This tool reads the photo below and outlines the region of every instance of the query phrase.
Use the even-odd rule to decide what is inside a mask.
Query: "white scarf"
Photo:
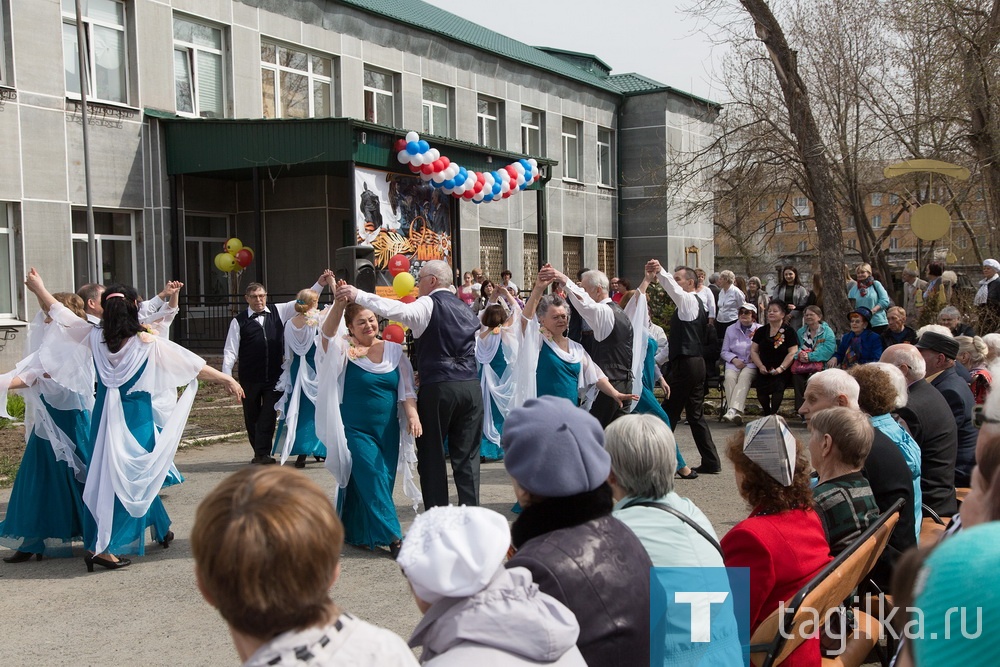
[[[286,420],[282,434],[280,461],[283,466],[292,451],[296,436],[298,416],[303,395],[315,406],[318,394],[317,371],[307,362],[306,355],[317,343],[317,324],[307,324],[301,328],[297,327],[289,319],[284,328],[284,340],[285,348],[282,372],[275,390],[284,392],[276,405],[277,416]],[[295,356],[300,359],[298,372],[293,380],[291,377],[291,366]]]
[[[989,284],[1000,276],[994,275],[987,279],[982,279],[979,283],[979,288],[974,298],[974,305],[978,306],[987,304]]]

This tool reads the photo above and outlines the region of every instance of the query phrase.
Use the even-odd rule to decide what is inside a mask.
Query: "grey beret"
[[[566,399],[552,396],[544,396],[526,401],[523,406],[512,411],[505,420],[502,441],[505,468],[521,488],[533,494],[544,497],[566,497],[596,489],[607,481],[611,468],[610,456],[603,447],[604,433],[598,420]]]

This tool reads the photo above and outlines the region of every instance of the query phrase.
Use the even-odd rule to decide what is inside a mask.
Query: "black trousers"
[[[250,443],[254,451],[255,457],[270,455],[272,447],[276,425],[275,403],[281,398],[281,393],[275,390],[275,383],[240,383],[246,395],[242,403],[245,425]]]
[[[763,411],[764,416],[777,414],[783,399],[784,393],[787,386],[789,373],[787,371],[778,375],[770,375],[762,373],[758,373],[756,380],[756,388],[758,399]]]
[[[423,431],[416,443],[418,460],[417,464],[425,509],[449,504],[448,482],[443,443],[447,437],[452,469],[460,505],[479,506],[480,450],[484,408],[479,380],[470,380],[458,382],[444,382],[421,385],[418,394],[417,405]]]
[[[686,412],[692,434],[701,457],[701,467],[717,470],[721,468],[721,463],[709,428],[703,415],[705,367],[704,357],[694,357],[682,356],[670,360],[670,371],[667,381],[671,389],[670,398],[663,401],[662,405],[668,416],[673,429],[676,430],[682,410]]]
[[[619,417],[629,414],[626,408],[630,402],[626,402],[623,407],[619,407],[615,400],[603,393],[599,391],[590,410],[590,414],[599,420],[603,428]],[[622,381],[611,381],[612,386],[620,392],[625,393],[632,393],[632,380],[624,380]]]

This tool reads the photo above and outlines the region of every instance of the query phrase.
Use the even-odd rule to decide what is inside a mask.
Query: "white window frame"
[[[95,233],[95,247],[97,266],[103,267],[103,254],[102,241],[128,241],[131,249],[131,263],[132,275],[127,284],[135,285],[138,268],[135,233],[136,225],[136,212],[131,210],[111,209],[95,209],[94,213],[112,213],[125,214],[129,216],[131,235]],[[84,233],[71,233],[71,245],[81,241],[85,246],[88,242],[88,235]],[[101,274],[98,278],[98,282],[103,283],[105,278]],[[77,274],[75,265],[72,269],[74,278]]]
[[[803,240],[800,240],[797,247],[797,252],[802,253],[807,251],[808,245],[807,241]]]
[[[502,115],[502,101],[481,95],[477,99],[477,130],[478,141],[480,145],[499,149],[503,148],[501,119]],[[495,143],[488,143],[489,129],[492,125],[495,139]],[[484,103],[487,107],[485,111],[481,108]]]
[[[613,133],[611,129],[598,126],[597,133],[597,177],[598,184],[607,187],[614,187],[613,171],[614,157],[612,150]],[[605,166],[604,153],[605,149],[607,158]],[[606,141],[602,141],[602,134],[605,134]],[[735,209],[735,200],[733,203]]]
[[[871,205],[877,207],[883,205],[883,193],[879,192],[871,193]]]
[[[175,68],[175,107],[178,115],[192,117],[225,118],[228,114],[228,83],[226,73],[226,33],[224,28],[183,14],[175,13],[173,19],[175,26],[177,20],[200,25],[219,33],[220,48],[216,49],[202,44],[197,44],[180,40],[175,36],[173,40],[173,49],[175,53],[181,50],[185,52],[189,80],[191,84],[191,99],[193,110],[189,112],[180,110],[177,104],[177,84]],[[201,53],[219,56],[221,64],[220,74],[221,106],[221,116],[205,115],[200,108],[201,90],[200,78],[199,57]]]
[[[873,229],[880,229],[882,226],[882,218],[881,214],[877,214],[872,216],[871,221],[871,225]]]
[[[335,112],[335,96],[333,80],[335,62],[332,56],[307,49],[298,45],[292,45],[269,39],[261,38],[261,51],[265,46],[272,47],[275,51],[275,63],[264,62],[262,54],[260,63],[262,74],[262,116],[264,115],[263,96],[263,70],[270,71],[274,77],[274,97],[273,102],[275,113],[275,118],[294,117],[285,115],[285,111],[282,107],[281,83],[282,73],[305,77],[308,87],[308,118],[316,118],[315,99],[315,85],[320,84],[326,84],[330,92],[328,106],[331,117]],[[306,58],[306,69],[302,70],[283,65],[279,61],[278,54],[280,48],[303,54]],[[330,76],[314,73],[313,64],[314,57],[329,61]]]
[[[0,229],[0,235],[6,236],[8,240],[8,249],[7,258],[8,264],[7,271],[10,289],[9,295],[11,306],[11,312],[0,311],[0,320],[7,319],[15,320],[19,319],[17,313],[19,305],[18,301],[20,283],[17,270],[18,242],[19,236],[15,228],[15,203],[6,201],[0,201],[0,221],[3,225]]]
[[[528,107],[522,107],[520,127],[522,152],[527,155],[542,155],[544,150],[542,143],[542,127],[544,120],[544,112]],[[526,115],[530,116],[526,121]],[[535,144],[534,149],[531,144]],[[532,121],[536,121],[537,115],[537,123]]]
[[[579,120],[568,117],[563,117],[562,124],[563,174],[562,179],[582,183],[582,153],[581,146],[582,124]],[[575,155],[576,160],[574,168],[568,156]]]
[[[427,117],[423,121],[423,129],[424,133],[440,136],[451,136],[451,107],[452,93],[451,88],[435,82],[424,80],[422,84],[422,113]],[[427,86],[437,89],[444,93],[445,103],[428,99]],[[436,127],[434,121],[434,110],[444,109],[445,125],[444,129]]]
[[[856,250],[856,239],[852,238],[847,240],[847,248],[851,250]]]
[[[0,86],[8,86],[13,87],[12,74],[8,73],[8,63],[6,45],[6,37],[5,35],[7,23],[7,12],[8,8],[6,2],[0,2]]]
[[[797,217],[808,217],[810,213],[809,206],[809,201],[807,197],[803,196],[797,196],[793,198],[793,215]]]
[[[898,194],[894,193],[890,193],[889,198],[889,204],[892,205],[897,205],[899,202],[899,198]]]
[[[81,17],[84,23],[84,31],[88,46],[85,59],[88,69],[86,80],[88,101],[101,102],[113,104],[128,105],[130,97],[130,48],[128,30],[128,4],[122,0],[107,0],[122,6],[123,23],[119,25],[86,16],[85,5]],[[123,91],[123,100],[118,100],[101,98],[96,93],[96,60],[93,47],[94,42],[93,33],[93,26],[98,26],[120,32],[124,36]],[[76,31],[76,17],[75,10],[71,12],[62,8],[62,24],[72,26]],[[66,96],[71,99],[81,99],[81,94],[70,92],[67,85]],[[78,53],[74,53],[70,56],[76,59],[78,69]],[[81,73],[80,88],[84,86],[83,74]],[[64,63],[67,56],[65,52],[65,39],[63,39],[64,54]],[[64,85],[66,84],[64,67]]]
[[[193,242],[199,244],[199,253],[203,253],[206,248],[211,253],[213,249],[221,248],[229,237],[231,239],[232,221],[228,215],[215,213],[202,213],[190,211],[186,211],[184,217],[184,235],[183,239],[184,245],[185,277],[190,283],[190,276],[193,268],[198,273],[199,283],[202,287],[201,293],[197,293],[186,290],[186,294],[199,299],[198,303],[189,303],[190,306],[204,306],[209,305],[208,300],[216,296],[221,296],[221,300],[225,301],[225,295],[210,295],[203,290],[207,283],[204,268],[204,264],[200,261],[201,257],[192,258],[186,245]],[[188,221],[192,218],[217,218],[226,220],[226,237],[201,236],[188,234]],[[194,285],[189,285],[192,290]]]
[[[760,199],[757,204],[757,213],[766,213],[768,209],[769,200],[765,199]]]
[[[889,242],[889,249],[892,250],[897,250],[898,248],[898,238],[894,236],[891,236]]]
[[[366,84],[363,85],[365,120],[389,127],[394,127],[396,113],[395,104],[396,75],[391,72],[374,67],[365,66],[363,71],[380,74],[389,78],[391,90],[373,87]],[[379,96],[387,96],[390,102],[389,107],[392,117],[388,119],[378,119],[378,111],[379,107],[378,100]],[[370,119],[368,114],[369,102],[371,98],[371,106],[372,114]]]
[[[807,226],[807,224],[805,220],[799,220],[797,225],[799,233],[800,232],[806,232],[808,231]]]

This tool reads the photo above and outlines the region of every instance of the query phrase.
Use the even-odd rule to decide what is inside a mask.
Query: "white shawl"
[[[513,410],[521,406],[528,399],[537,397],[537,386],[536,377],[539,353],[543,344],[548,346],[563,362],[582,364],[578,380],[578,388],[580,396],[585,397],[581,407],[588,410],[596,395],[595,385],[602,378],[606,376],[600,368],[594,363],[581,345],[567,338],[569,352],[565,351],[546,337],[543,333],[536,317],[532,315],[531,319],[525,319],[526,324],[521,340],[512,380],[514,385],[509,410]]]
[[[280,462],[283,466],[292,451],[296,436],[298,416],[303,394],[315,406],[318,394],[317,371],[307,363],[306,356],[311,349],[317,345],[317,332],[318,322],[308,323],[301,328],[294,325],[292,319],[284,325],[284,358],[282,368],[282,373],[275,389],[284,393],[276,405],[278,416],[285,419],[285,426],[282,432]],[[295,378],[291,379],[291,365],[296,356],[300,358],[299,368]]]
[[[501,415],[505,418],[510,410],[515,391],[515,374],[514,364],[518,355],[519,337],[516,332],[519,322],[501,328],[499,334],[490,334],[484,338],[476,335],[476,358],[481,367],[481,389],[484,407],[483,434],[490,442],[500,445],[500,435],[493,420],[492,405],[496,406]],[[497,353],[502,353],[507,365],[502,375],[498,376],[490,364]]]
[[[650,320],[648,310],[646,295],[642,292],[636,290],[633,296],[626,305],[624,311],[631,323],[633,334],[633,356],[631,369],[633,375],[632,394],[641,395],[643,387],[642,380],[643,367],[648,346]],[[639,402],[632,400],[628,408],[629,412],[633,412]]]

